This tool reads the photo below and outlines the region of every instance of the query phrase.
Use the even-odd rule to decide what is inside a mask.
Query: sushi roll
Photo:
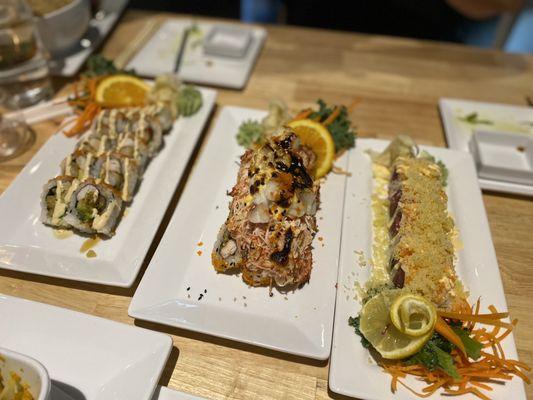
[[[150,115],[143,109],[136,109],[129,111],[127,116],[130,123],[128,130],[135,133],[136,136],[147,144],[149,154],[151,157],[155,156],[163,144],[162,131],[161,125],[155,117]]]
[[[134,159],[137,163],[140,169],[140,171],[144,171],[148,162],[150,158],[147,144],[142,140],[138,136],[131,132],[127,132],[120,135],[117,141],[116,152],[124,156]]]
[[[441,168],[434,160],[411,156],[401,156],[393,160],[391,168],[392,175],[389,185],[389,195],[390,272],[392,283],[399,288],[405,288],[414,293],[421,294],[441,308],[453,308],[454,304],[461,301],[458,287],[459,283],[454,266],[455,259],[453,242],[454,222],[447,210],[447,197],[443,185]]]
[[[262,286],[266,285],[284,287],[301,285],[308,281],[312,270],[312,242],[317,230],[316,221],[316,213],[319,202],[319,184],[314,182],[311,177],[314,159],[309,150],[303,147],[294,133],[290,129],[282,128],[263,145],[256,149],[248,149],[242,157],[236,183],[229,194],[232,198],[229,209],[229,215],[219,232],[211,257],[213,266],[217,272],[240,270],[243,281],[251,286]]]
[[[168,133],[172,127],[174,120],[170,108],[161,104],[153,105],[145,108],[145,110],[149,116],[154,117],[157,121],[162,129],[163,133]]]
[[[84,150],[76,150],[76,151],[64,159],[61,164],[61,169],[62,175],[84,180],[88,178],[92,178],[96,179],[98,177],[99,169],[97,163],[98,157],[91,152]]]
[[[101,135],[96,132],[92,132],[83,137],[78,143],[76,147],[77,150],[87,151],[93,153],[96,157],[104,153],[113,149],[116,145],[116,139],[113,139],[107,135]]]
[[[73,228],[84,233],[91,234],[98,233],[108,237],[113,236],[122,208],[122,201],[120,195],[111,187],[103,183],[97,184],[93,179],[88,179],[80,184],[72,194],[64,220]]]
[[[119,135],[129,130],[131,124],[127,115],[128,111],[121,109],[106,109],[99,113],[93,125],[93,131],[98,135],[104,135],[108,136],[112,139],[117,139]]]
[[[71,226],[64,218],[67,211],[68,205],[74,191],[80,182],[72,177],[66,176],[59,176],[48,181],[44,186],[41,198],[41,221],[46,225],[57,228],[67,228]]]
[[[140,170],[136,161],[132,158],[116,153],[108,153],[99,157],[95,168],[98,172],[97,182],[103,182],[116,190],[120,195],[123,201],[129,202],[133,200],[133,195],[136,189],[140,174]]]

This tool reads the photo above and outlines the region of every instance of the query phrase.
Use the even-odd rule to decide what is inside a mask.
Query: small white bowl
[[[73,0],[72,2],[62,7],[40,17],[36,17],[36,24],[44,46],[51,54],[60,54],[65,52],[72,48],[77,44],[87,31],[91,17],[90,0]]]
[[[48,400],[51,386],[49,374],[44,366],[36,360],[26,355],[9,350],[4,348],[0,348],[0,370],[5,380],[11,372],[14,372],[20,376],[22,383],[28,384],[29,389],[35,400]]]

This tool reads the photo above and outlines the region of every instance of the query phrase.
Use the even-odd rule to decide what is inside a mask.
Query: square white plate
[[[388,145],[388,141],[369,139],[358,139],[356,149],[350,153],[349,170],[352,174],[348,179],[345,200],[341,253],[332,350],[330,363],[329,382],[330,389],[337,393],[369,400],[393,399],[397,400],[412,399],[413,395],[401,386],[396,394],[392,394],[390,387],[390,376],[373,362],[367,349],[361,347],[360,338],[348,324],[348,317],[358,315],[361,307],[356,295],[355,282],[364,285],[370,274],[371,265],[363,266],[355,252],[362,251],[366,260],[371,261],[372,226],[371,198],[373,183],[370,157],[363,152],[367,149],[381,151]],[[481,295],[482,305],[494,304],[499,310],[506,311],[507,307],[496,257],[471,155],[461,152],[440,148],[420,146],[444,162],[449,171],[447,192],[449,197],[448,206],[458,228],[464,248],[458,252],[456,270],[470,292],[470,299],[476,299]],[[516,378],[504,385],[493,385],[494,391],[488,394],[494,399],[525,399],[524,384]],[[508,357],[516,359],[517,353],[512,334],[504,342],[503,346]],[[410,386],[420,388],[420,383],[409,379]],[[470,396],[461,396],[460,399],[474,399]],[[439,394],[431,398],[442,398]]]
[[[172,347],[172,340],[167,335],[40,303],[21,299],[0,294],[0,342],[4,347],[30,356],[41,362],[47,369],[52,381],[51,400],[66,398],[90,400],[129,399],[147,400],[151,398]]]
[[[469,143],[474,129],[481,129],[489,131],[500,131],[529,134],[533,135],[533,108],[491,103],[487,103],[444,98],[439,100],[439,106],[449,147],[452,149],[470,152]],[[500,192],[533,196],[533,185],[528,185],[491,179],[479,178],[479,185],[484,189]],[[492,124],[471,124],[460,119],[474,112],[478,113],[479,120],[490,120]]]
[[[249,288],[238,275],[217,274],[211,264],[211,251],[221,224],[227,219],[229,199],[226,193],[236,182],[239,157],[245,150],[237,144],[235,137],[241,122],[250,119],[261,119],[266,113],[262,111],[235,107],[223,107],[205,149],[189,180],[188,185],[129,307],[129,314],[133,317],[205,333],[272,349],[317,359],[327,359],[330,352],[342,218],[343,198],[346,180],[344,175],[330,174],[321,189],[321,208],[317,214],[319,232],[315,238],[313,254],[314,264],[309,283],[295,291],[284,294],[274,290],[270,298],[268,288]],[[338,160],[337,165],[345,169],[347,156]]]
[[[194,83],[239,89],[244,88],[247,82],[266,37],[266,31],[261,27],[237,25],[240,29],[250,29],[252,36],[251,42],[243,59],[208,55],[204,53],[202,43],[214,26],[219,25],[235,26],[235,24],[226,24],[201,22],[196,24],[200,28],[201,36],[189,35],[186,49],[183,54],[178,76],[182,80]],[[153,36],[128,64],[127,69],[133,68],[138,74],[148,77],[152,77],[162,73],[170,73],[174,71],[177,53],[180,47],[184,30],[195,22],[191,19],[181,19],[166,21]]]
[[[60,172],[59,164],[73,149],[78,139],[66,137],[59,133],[49,139],[19,174],[0,198],[0,214],[3,228],[0,232],[0,268],[81,281],[125,287],[131,286],[135,279],[164,214],[214,105],[217,91],[201,88],[204,103],[199,112],[191,118],[179,118],[171,131],[166,135],[164,148],[149,164],[128,212],[119,223],[115,236],[110,239],[101,241],[93,248],[98,257],[88,258],[79,250],[86,238],[76,235],[63,239],[55,238],[53,230],[40,222],[40,199],[43,185]]]

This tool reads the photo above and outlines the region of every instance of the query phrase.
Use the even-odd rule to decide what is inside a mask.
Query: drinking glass
[[[34,22],[34,18],[31,9],[24,0],[0,0],[0,100],[3,106],[12,109],[27,107],[50,97],[52,93],[46,54]]]

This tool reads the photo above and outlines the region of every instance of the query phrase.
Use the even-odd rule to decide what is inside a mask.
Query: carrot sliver
[[[340,107],[336,106],[335,107],[333,111],[326,119],[323,123],[323,125],[327,126],[334,122],[336,118],[340,115],[341,109]]]

